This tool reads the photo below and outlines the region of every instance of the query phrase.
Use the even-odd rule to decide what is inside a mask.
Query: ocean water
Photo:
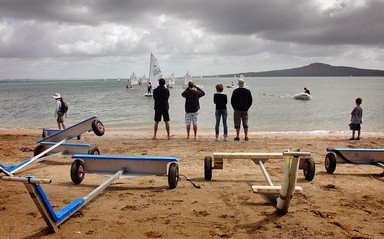
[[[384,77],[258,77],[245,79],[247,87],[251,90],[253,97],[253,104],[249,112],[249,131],[251,135],[261,133],[344,134],[349,134],[348,122],[357,97],[362,97],[363,119],[362,132],[371,134],[380,135],[384,134]],[[106,80],[30,80],[26,81],[0,81],[0,129],[47,128],[57,128],[54,116],[55,102],[53,96],[58,91],[69,105],[69,109],[65,123],[69,126],[91,116],[96,115],[104,124],[107,129],[128,131],[152,134],[154,110],[152,97],[145,97],[146,86],[135,86],[133,90],[125,87],[127,81]],[[234,78],[194,78],[195,83],[203,87],[206,94],[200,101],[199,122],[198,126],[199,132],[214,134],[215,122],[213,96],[215,92],[215,85],[219,83],[226,85],[238,80]],[[184,117],[184,98],[180,95],[183,91],[181,79],[177,79],[175,88],[170,89],[171,96],[170,101],[171,133],[185,132]],[[308,101],[294,100],[293,96],[297,93],[303,92],[304,87],[310,88],[313,99]],[[228,123],[230,134],[234,134],[233,123],[233,109],[228,103]],[[225,88],[224,92],[228,94],[229,101],[234,88]],[[164,124],[160,123],[159,134],[164,134]]]

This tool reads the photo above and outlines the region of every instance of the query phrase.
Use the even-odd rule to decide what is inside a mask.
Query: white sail
[[[152,89],[156,88],[158,85],[158,81],[162,76],[162,74],[157,60],[153,55],[151,52],[150,66],[149,73],[149,82],[151,83],[152,87]]]
[[[147,79],[145,73],[139,80],[139,84],[144,84],[142,83],[148,84],[149,81],[148,77]]]
[[[184,75],[184,80],[183,87],[186,88],[188,87],[188,84],[191,80],[192,82],[192,77],[190,73],[189,72],[188,70],[185,76]]]
[[[129,79],[129,83],[131,86],[139,84],[136,74],[133,72]]]
[[[175,86],[176,80],[173,72],[172,74],[168,79],[168,88],[173,88]]]

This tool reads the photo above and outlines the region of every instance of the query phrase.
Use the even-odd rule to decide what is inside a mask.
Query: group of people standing
[[[240,134],[241,123],[243,125],[244,133],[244,139],[248,142],[248,111],[252,104],[252,95],[249,89],[244,87],[245,82],[242,78],[238,82],[238,88],[233,91],[231,98],[231,104],[234,110],[234,124],[236,131],[235,141],[240,141],[239,133]],[[197,132],[198,118],[200,106],[199,99],[205,95],[204,91],[192,82],[188,82],[188,88],[181,94],[185,99],[185,119],[187,138],[190,139],[191,124],[193,129],[194,139],[197,139]],[[170,95],[169,90],[165,86],[165,80],[161,78],[159,81],[159,85],[153,92],[155,116],[154,119],[154,134],[153,139],[156,139],[158,129],[158,125],[162,118],[165,123],[167,134],[167,138],[170,139],[170,127],[169,123],[170,119],[169,114],[169,105],[168,100]],[[216,116],[215,133],[216,141],[219,141],[219,133],[220,123],[222,119],[224,132],[223,136],[225,141],[227,141],[228,134],[227,117],[228,113],[227,108],[228,97],[223,91],[224,88],[222,84],[216,84],[216,93],[214,94],[213,101],[215,105],[215,118]]]
[[[234,111],[233,120],[234,118],[234,127],[236,131],[235,141],[239,141],[241,125],[243,126],[244,134],[244,140],[248,142],[248,111],[251,106],[253,101],[251,91],[244,87],[245,83],[243,79],[238,79],[238,87],[233,92],[231,98],[231,105]],[[191,81],[188,85],[188,88],[181,94],[185,99],[185,119],[187,138],[188,140],[190,137],[191,124],[193,129],[194,139],[197,139],[197,130],[198,118],[200,106],[199,99],[205,95],[205,92]],[[159,86],[153,90],[154,108],[155,112],[154,121],[154,132],[153,139],[156,139],[158,129],[158,125],[163,117],[167,134],[167,139],[171,139],[170,130],[169,101],[170,93],[169,89],[165,87],[165,81],[162,77],[159,81]],[[216,141],[219,141],[219,133],[220,123],[222,120],[223,126],[223,140],[227,141],[228,134],[227,117],[228,116],[227,105],[228,101],[227,96],[223,91],[224,88],[222,84],[217,84],[215,93],[213,99],[215,106],[215,116],[216,120],[215,129],[215,135]],[[355,100],[356,106],[352,109],[349,127],[352,132],[352,136],[349,140],[360,140],[360,135],[362,120],[362,115],[363,111],[361,107],[362,99],[358,98]],[[59,93],[55,93],[53,97],[56,100],[55,115],[59,129],[65,129],[64,118],[65,111],[62,110],[64,105],[63,98]],[[310,94],[309,89],[305,88],[306,93]],[[357,137],[354,136],[357,131]],[[147,90],[152,90],[152,87]]]

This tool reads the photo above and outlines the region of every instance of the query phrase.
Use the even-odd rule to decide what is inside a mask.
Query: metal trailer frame
[[[34,149],[34,155],[36,155],[44,151],[45,151],[57,142],[65,138],[68,140],[75,138],[79,139],[81,134],[92,131],[98,136],[102,136],[105,131],[104,127],[100,120],[99,121],[95,115],[91,117],[86,119],[65,129],[61,130],[55,129],[43,129],[43,136],[47,136],[37,142],[38,144]],[[43,156],[47,156],[50,154],[62,153],[63,154],[80,154],[87,153],[94,154],[96,151],[96,154],[101,154],[97,148],[93,148],[88,144],[83,144],[67,143],[56,149],[46,154]]]
[[[50,184],[52,180],[48,179],[40,179],[32,176],[24,177],[3,176],[2,180],[6,181],[23,182],[29,193],[34,202],[50,230],[57,232],[60,224],[61,224],[77,211],[99,194],[115,180],[119,178],[123,174],[123,170],[120,170],[111,177],[83,198],[78,198],[73,201],[69,204],[64,207],[59,211],[55,212],[48,198],[40,184]]]
[[[332,174],[336,169],[336,164],[339,163],[360,164],[365,165],[371,165],[383,168],[384,169],[384,149],[377,149],[355,148],[327,148],[327,153],[324,160],[324,165],[327,173]],[[383,171],[382,175],[384,175],[384,171]]]
[[[170,163],[168,173],[168,182],[170,189],[176,188],[179,179],[178,166],[175,162],[179,161],[177,157],[125,156],[89,155],[78,154],[73,156],[75,160],[72,165],[71,170],[71,177],[84,177],[84,172],[90,172],[103,174],[110,177],[85,197],[76,199],[58,211],[55,212],[50,202],[41,185],[42,184],[51,184],[51,179],[41,179],[33,176],[19,177],[10,175],[1,177],[5,181],[22,182],[25,186],[47,225],[50,230],[57,232],[61,224],[77,211],[99,194],[115,180],[121,178],[128,178],[152,175],[162,175],[167,174],[167,164]],[[76,165],[81,166],[76,168]]]
[[[97,147],[91,148],[90,144],[81,144],[67,143],[71,138],[77,137],[83,133],[88,132],[93,130],[96,135],[101,136],[103,135],[105,130],[103,124],[98,120],[96,116],[91,117],[60,131],[58,131],[36,142],[39,144],[34,148],[34,157],[28,159],[16,165],[11,165],[7,166],[0,163],[0,172],[2,172],[9,176],[13,175],[18,171],[32,163],[48,159],[50,157],[64,154],[87,153],[95,154],[99,154],[100,152]]]
[[[160,176],[167,175],[167,166],[169,163],[168,178],[168,182],[170,189],[176,188],[179,177],[179,170],[177,162],[180,162],[179,158],[170,156],[126,156],[104,155],[76,154],[71,157],[75,159],[72,164],[70,174],[73,183],[78,184],[82,182],[86,173],[95,173],[110,176],[119,170],[124,169],[124,172],[121,176],[121,178],[126,178],[146,176],[154,176],[152,175]]]

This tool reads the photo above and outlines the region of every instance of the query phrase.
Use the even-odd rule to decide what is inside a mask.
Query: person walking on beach
[[[356,105],[353,109],[351,113],[350,124],[350,130],[352,130],[352,137],[349,139],[352,140],[360,140],[360,136],[362,120],[363,109],[361,107],[362,100],[361,98],[357,98],[355,101]],[[357,136],[355,139],[355,131],[357,131]]]
[[[190,136],[190,132],[191,124],[193,125],[194,137],[194,139],[197,139],[197,131],[198,115],[198,111],[200,108],[199,102],[199,98],[203,97],[206,93],[198,87],[191,81],[188,83],[188,87],[182,94],[182,96],[186,99],[185,102],[185,121],[187,134],[187,138],[188,140]]]
[[[253,98],[252,100],[252,95],[249,89],[244,88],[244,83],[245,83],[243,79],[239,79],[238,81],[238,85],[239,87],[233,91],[231,98],[231,104],[234,110],[234,126],[236,130],[236,137],[233,139],[236,141],[240,141],[239,136],[241,123],[242,121],[244,132],[245,138],[243,138],[247,141],[249,140],[248,135],[248,111],[252,104]]]
[[[63,102],[63,98],[59,93],[55,93],[53,97],[55,98],[56,104],[55,112],[55,116],[57,119],[58,128],[60,129],[64,129],[66,128],[64,122],[64,112],[62,112]]]
[[[165,123],[165,124],[167,135],[167,140],[171,139],[170,132],[170,124],[169,109],[169,105],[168,100],[170,96],[170,94],[169,89],[165,87],[165,81],[163,78],[159,79],[159,86],[153,90],[154,108],[155,112],[154,121],[154,134],[153,139],[157,139],[156,138],[158,127],[158,125],[161,120],[162,116]]]
[[[216,92],[214,95],[213,99],[215,106],[216,104],[215,110],[216,122],[215,127],[215,131],[216,141],[220,140],[219,139],[219,132],[220,120],[222,117],[224,132],[224,141],[227,141],[228,132],[227,125],[227,96],[223,91],[224,88],[222,84],[217,84],[216,87]]]

